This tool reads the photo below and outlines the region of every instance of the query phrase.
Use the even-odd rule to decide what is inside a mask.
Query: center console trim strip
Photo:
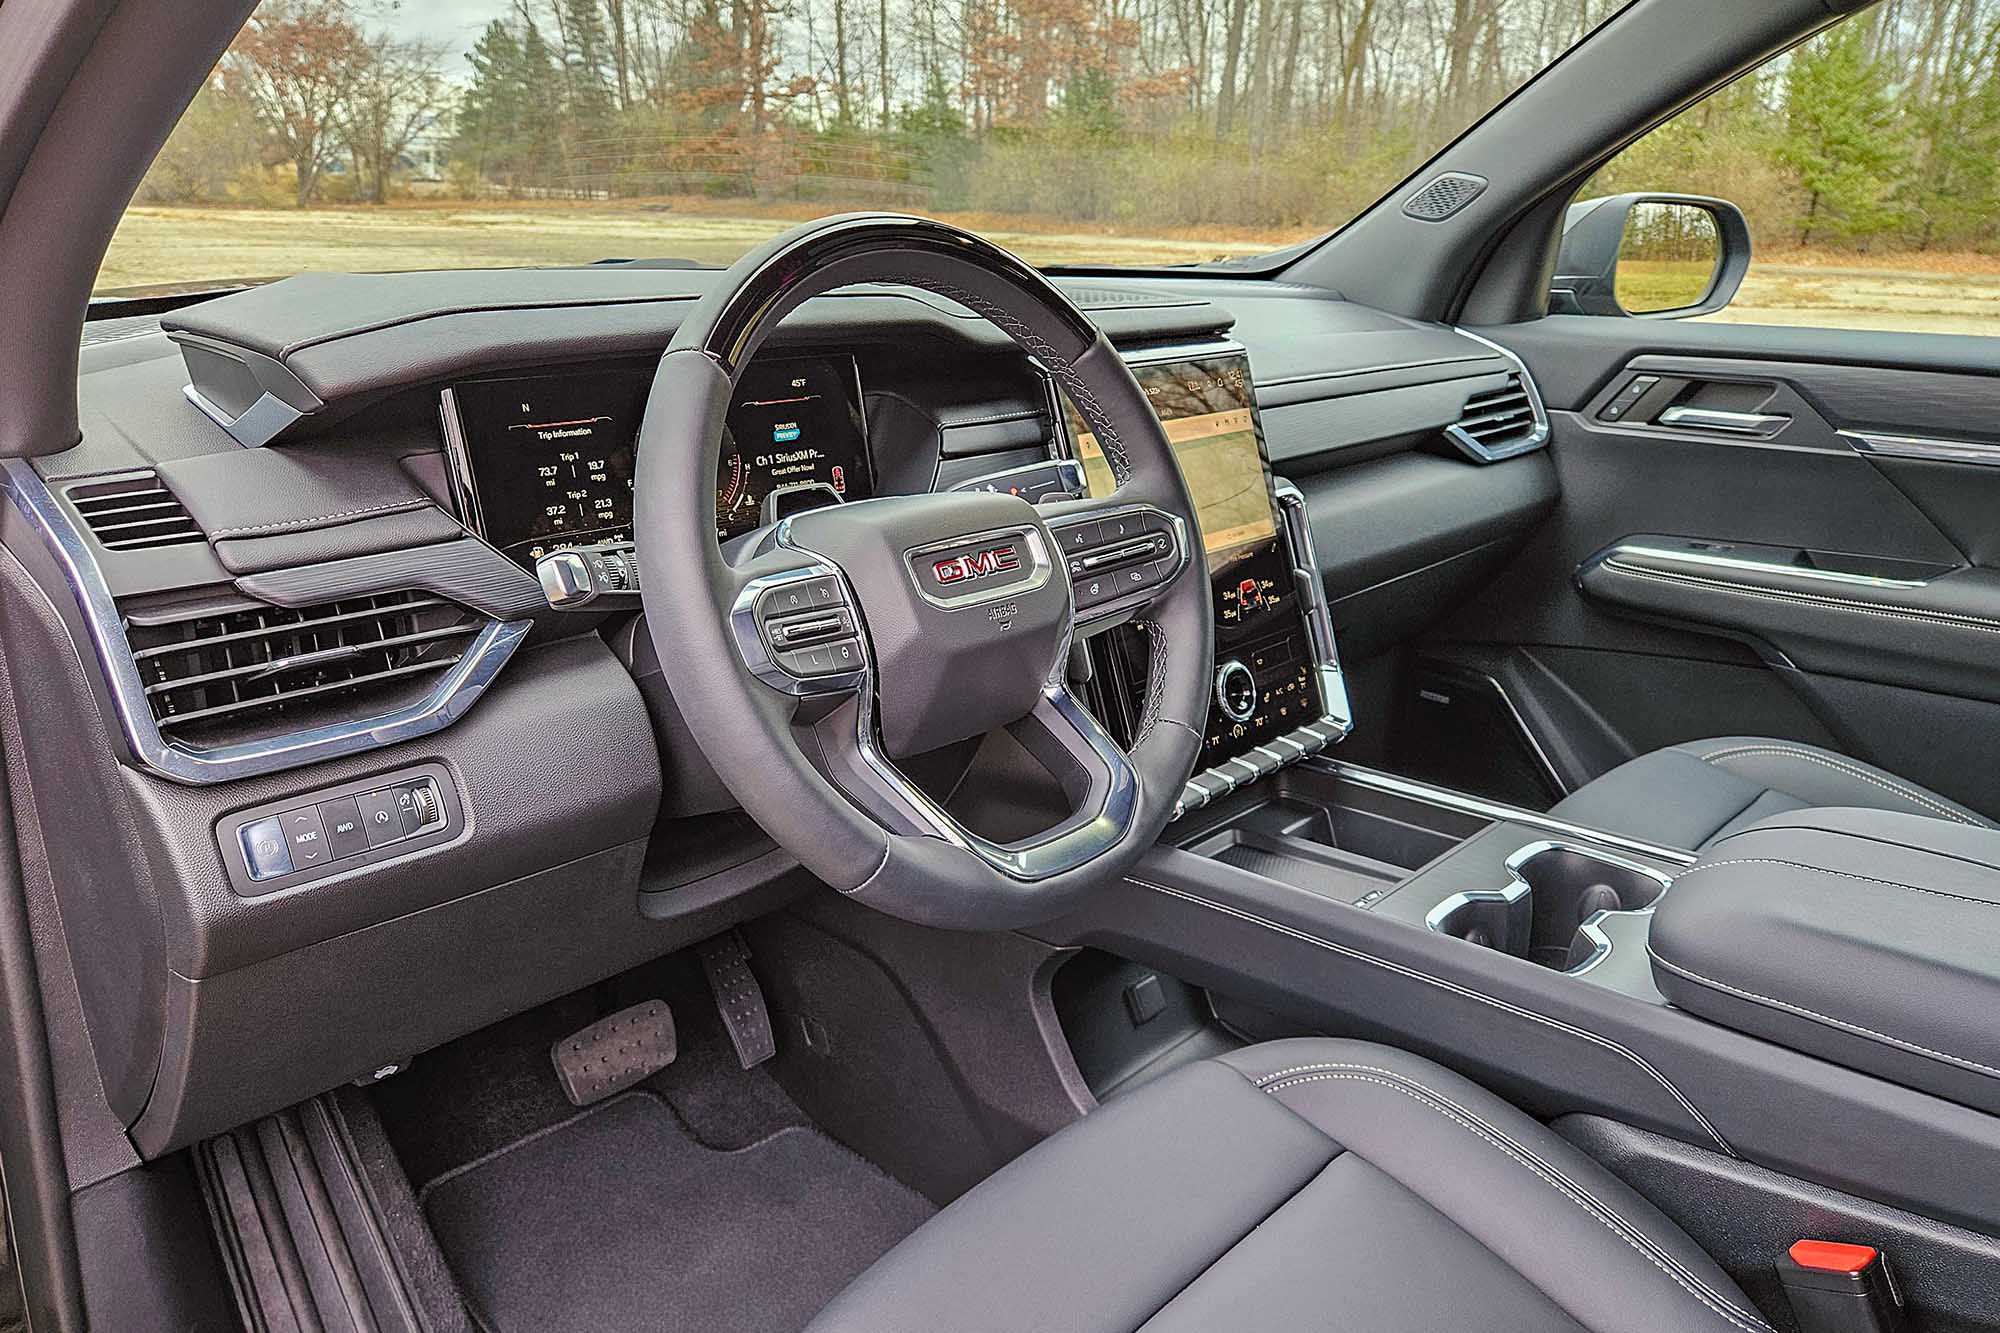
[[[532,627],[532,620],[489,621],[453,667],[424,698],[386,714],[325,725],[254,741],[197,750],[166,739],[156,724],[114,598],[87,543],[35,469],[25,459],[0,459],[0,478],[11,500],[57,559],[85,622],[125,737],[139,765],[162,777],[192,785],[208,785],[274,772],[370,750],[434,733],[460,719],[495,678]]]
[[[1670,848],[1627,836],[1565,821],[1540,813],[1346,762],[1322,757],[1312,761],[1312,767],[1369,788],[1496,821],[1524,825],[1556,836],[1649,857],[1682,867],[1694,864],[1698,855],[1691,850]]]
[[[1667,1076],[1637,1052],[1609,1037],[1407,965],[1272,920],[1264,916],[1153,881],[1128,875],[1126,882],[1265,929],[1366,964],[1400,975],[1543,1025],[1611,1051],[1630,1062],[1659,1084],[1726,1155],[1737,1159],[1735,1151],[1698,1108]]]

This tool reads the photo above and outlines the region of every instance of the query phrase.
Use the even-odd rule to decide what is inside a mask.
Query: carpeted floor
[[[747,1146],[723,1151],[696,1143],[660,1094],[639,1090],[615,1097],[444,1173],[421,1190],[422,1205],[476,1315],[492,1333],[641,1330],[772,1333],[799,1329],[853,1277],[933,1213],[929,1202],[813,1128],[791,1124]]]

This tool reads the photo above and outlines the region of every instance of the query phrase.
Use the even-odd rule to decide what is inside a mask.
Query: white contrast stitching
[[[2000,622],[1953,612],[1929,612],[1814,594],[1757,588],[1724,580],[1711,579],[1683,573],[1642,568],[1607,558],[1601,566],[1626,576],[1692,584],[1749,597],[1824,605],[1882,617],[1941,625],[2000,634]]]
[[[1316,1067],[1322,1071],[1304,1074],[1261,1088],[1269,1096],[1285,1088],[1320,1081],[1349,1080],[1379,1085],[1407,1096],[1474,1134],[1523,1166],[1617,1236],[1695,1298],[1736,1327],[1754,1333],[1768,1333],[1770,1326],[1759,1317],[1739,1309],[1732,1301],[1711,1289],[1677,1260],[1639,1233],[1635,1227],[1552,1165],[1473,1112],[1432,1089],[1391,1071],[1368,1065],[1330,1063]]]
[[[1648,942],[1647,951],[1653,961],[1689,980],[1718,989],[1743,999],[1763,1003],[1846,1031],[1851,1034],[1869,1037],[1911,1053],[1920,1054],[1975,1072],[2000,1078],[2000,1069],[1965,1058],[1936,1050],[1792,1003],[1733,986],[1667,960]]]
[[[1729,866],[1774,865],[1863,882],[1990,908],[2000,908],[2000,902],[1972,897],[1881,878],[1834,870],[1819,866],[1778,858],[1740,858],[1704,863],[1685,870],[1674,878],[1675,884],[1697,873]]]
[[[377,513],[413,509],[428,505],[430,501],[423,499],[409,499],[393,503],[305,518],[294,519],[258,525],[219,529],[208,534],[211,540],[255,533],[302,529]]]
[[[1317,947],[1402,975],[1549,1027],[1601,1047],[1629,1061],[1661,1087],[1713,1141],[1723,1153],[1733,1158],[1738,1155],[1693,1102],[1670,1080],[1641,1055],[1610,1038],[1442,978],[1290,927],[1242,910],[1143,879],[1126,876],[1128,882],[1311,944]]]
[[[1825,766],[1871,783],[1950,819],[1976,827],[1981,825],[1963,814],[1929,798],[1907,784],[1896,782],[1853,765],[1808,751],[1782,746],[1760,745],[1739,747],[1712,752],[1699,756],[1706,762],[1720,766],[1720,761],[1729,758],[1758,754],[1778,755]]]

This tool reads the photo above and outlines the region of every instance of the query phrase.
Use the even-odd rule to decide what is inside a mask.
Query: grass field
[[[363,271],[588,263],[606,257],[677,257],[724,265],[762,240],[819,211],[811,206],[779,206],[752,216],[741,202],[678,199],[647,204],[533,203],[455,204],[417,203],[378,208],[135,207],[126,214],[100,274],[98,288],[170,287],[226,279],[266,278],[302,271]],[[1977,334],[2000,331],[2000,257],[1932,254],[1848,256],[1776,253],[1758,258],[1735,303],[1712,319],[1727,322]],[[1038,264],[1168,265],[1259,253],[1301,239],[1297,234],[1244,229],[1224,236],[1126,233],[1061,221],[1006,215],[952,215],[948,219],[976,229]]]

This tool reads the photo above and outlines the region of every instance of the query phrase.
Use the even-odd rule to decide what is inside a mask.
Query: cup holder
[[[1433,930],[1564,972],[1581,972],[1597,964],[1612,946],[1600,927],[1603,917],[1609,913],[1650,911],[1672,882],[1663,872],[1601,852],[1563,843],[1542,841],[1521,848],[1505,861],[1511,882],[1499,888],[1467,890],[1447,898],[1427,916],[1426,924]]]

